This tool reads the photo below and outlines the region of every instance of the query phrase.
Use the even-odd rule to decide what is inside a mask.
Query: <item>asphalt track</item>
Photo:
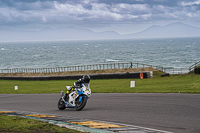
[[[90,119],[106,121],[121,123],[130,125],[139,126],[161,130],[179,133],[200,133],[200,95],[196,94],[159,94],[151,93],[150,94],[144,93],[115,93],[109,94],[107,93],[103,94],[93,93],[88,102],[85,108],[81,111],[76,111],[75,109],[71,108],[62,111],[58,110],[57,105],[58,99],[59,101],[60,94],[0,94],[0,109],[8,110],[27,111],[41,113],[60,115],[67,116],[77,117],[85,119]]]

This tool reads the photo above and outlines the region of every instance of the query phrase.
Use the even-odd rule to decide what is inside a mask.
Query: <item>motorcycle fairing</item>
[[[69,97],[67,101],[65,101],[65,107],[70,108],[74,108],[75,106],[75,98],[76,100],[79,96],[79,102],[81,102],[83,97],[85,97],[89,98],[91,94],[90,85],[88,84],[84,85],[86,84],[82,84],[82,88],[75,88],[69,95]],[[63,96],[62,92],[61,93]]]
[[[72,105],[66,101],[65,107],[71,108],[75,108],[76,107]]]

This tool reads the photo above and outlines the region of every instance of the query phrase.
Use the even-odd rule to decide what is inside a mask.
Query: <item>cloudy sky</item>
[[[121,34],[134,33],[145,29],[153,25],[164,25],[175,22],[181,22],[195,26],[200,28],[200,0],[0,0],[0,28],[6,29],[25,30],[39,30],[48,27],[53,28],[57,28],[70,26],[74,26],[80,28],[85,28],[90,29],[97,32],[106,30],[115,31]]]

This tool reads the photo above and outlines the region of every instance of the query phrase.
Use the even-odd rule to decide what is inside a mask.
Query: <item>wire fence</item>
[[[22,68],[4,69],[0,69],[0,73],[54,73],[61,72],[76,71],[80,71],[95,70],[99,70],[116,69],[133,68],[143,68],[150,67],[155,69],[160,70],[167,73],[174,74],[182,74],[190,72],[188,68],[182,68],[166,67],[166,68],[158,66],[154,66],[145,64],[137,63],[129,62],[131,63],[120,63],[102,64],[94,64],[90,65],[72,66],[64,67],[46,68]]]
[[[102,64],[85,65],[79,66],[72,66],[64,67],[46,68],[22,68],[4,69],[0,69],[0,73],[53,73],[60,72],[75,71],[79,71],[94,70],[98,70],[115,69],[133,68],[140,68],[151,67],[159,70],[164,71],[164,69],[163,67],[148,65],[147,64],[135,63],[129,62],[131,63],[120,63]]]

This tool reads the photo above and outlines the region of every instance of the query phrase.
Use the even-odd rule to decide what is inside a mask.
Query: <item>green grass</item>
[[[170,77],[160,77],[160,73],[155,73],[154,77],[150,79],[151,78],[145,79],[112,79],[92,80],[91,78],[91,87],[92,93],[200,93],[200,75],[187,74],[181,75],[170,75]],[[66,90],[65,87],[67,85],[72,85],[75,80],[62,80],[40,81],[27,81],[5,80],[0,80],[0,93],[5,94],[18,94],[39,93],[60,93],[61,90]],[[135,81],[135,86],[134,88],[130,88],[130,81]],[[18,91],[14,90],[14,86],[18,86]]]
[[[144,80],[138,79],[122,79],[102,80],[98,80],[98,82],[95,81],[91,83],[92,92],[101,93],[110,93],[114,92],[119,93],[200,93],[200,76],[179,75],[172,75],[174,76],[166,77],[157,77],[150,79],[142,79]],[[134,88],[130,88],[130,81],[135,81],[135,86]]]
[[[29,81],[11,80],[0,80],[0,93],[9,94],[9,93],[16,94],[20,94],[43,93],[60,93],[61,90],[65,90],[65,86],[68,85],[73,85],[73,82],[75,82],[75,80],[59,80],[41,81]],[[14,86],[18,86],[18,90],[14,90]]]
[[[30,119],[14,116],[12,116],[0,115],[0,132],[5,133],[80,133],[79,131],[68,129],[63,127],[59,127],[52,124],[50,124],[36,120]]]

